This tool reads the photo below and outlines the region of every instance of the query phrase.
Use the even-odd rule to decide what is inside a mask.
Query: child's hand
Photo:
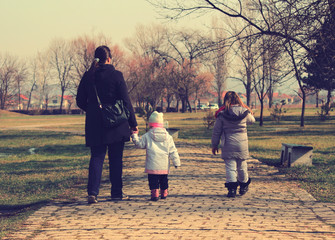
[[[217,147],[213,147],[212,150],[213,155],[216,155],[218,152],[218,148]]]

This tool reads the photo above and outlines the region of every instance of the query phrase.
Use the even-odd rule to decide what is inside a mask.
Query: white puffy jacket
[[[165,128],[152,128],[139,139],[138,134],[134,134],[131,136],[134,143],[138,148],[146,149],[146,157],[145,172],[149,174],[169,174],[170,160],[172,160],[174,166],[180,166],[180,158],[172,137],[166,130]]]

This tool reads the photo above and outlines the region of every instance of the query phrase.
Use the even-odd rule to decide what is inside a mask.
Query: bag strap
[[[93,84],[96,95],[99,106],[99,108],[102,108],[102,104],[100,98],[99,98],[95,83],[94,81]]]

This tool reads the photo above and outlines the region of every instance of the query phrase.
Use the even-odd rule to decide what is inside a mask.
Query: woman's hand
[[[136,134],[134,133],[138,134],[139,131],[138,126],[131,128],[131,129],[132,134]]]
[[[213,147],[212,150],[213,155],[216,155],[218,152],[218,148],[217,147]]]

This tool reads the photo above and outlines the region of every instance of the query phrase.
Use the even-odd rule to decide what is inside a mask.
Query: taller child
[[[240,186],[240,195],[245,194],[248,190],[248,186],[251,180],[248,174],[247,164],[246,160],[250,158],[248,147],[247,124],[251,124],[256,121],[250,108],[244,104],[238,95],[232,91],[226,93],[224,100],[224,106],[217,116],[212,135],[212,152],[215,156],[218,151],[218,146],[221,139],[221,149],[222,151],[221,156],[225,163],[226,171],[226,181],[225,185],[228,189],[228,197],[235,197],[238,186]]]

